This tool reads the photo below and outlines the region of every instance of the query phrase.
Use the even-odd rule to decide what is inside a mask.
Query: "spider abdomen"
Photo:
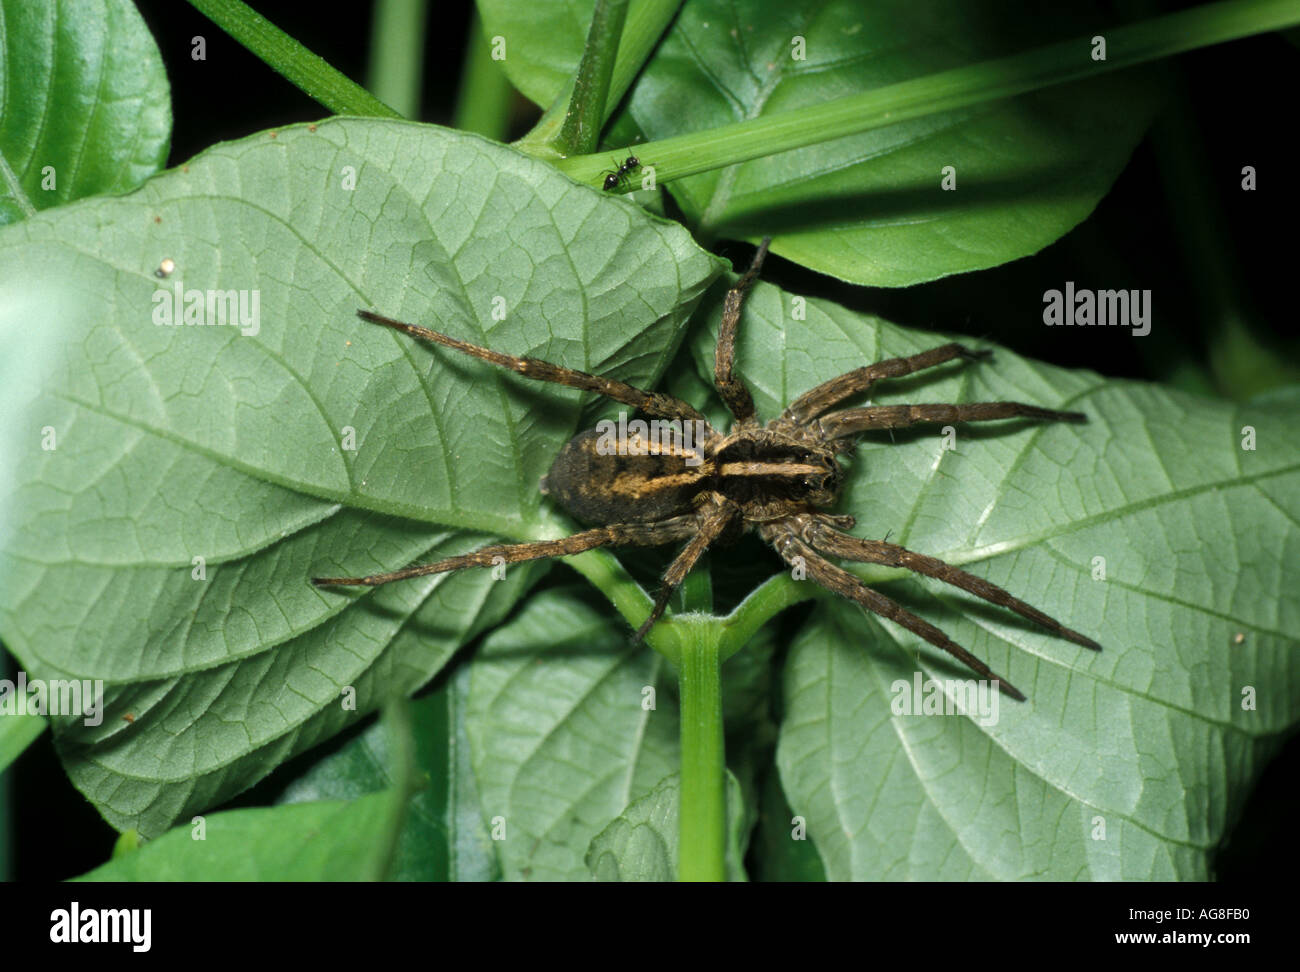
[[[609,429],[600,427],[582,432],[568,441],[557,455],[540,488],[579,521],[593,525],[650,522],[691,512],[697,495],[709,484],[710,465],[703,460],[703,445],[673,443],[666,438],[611,434]]]

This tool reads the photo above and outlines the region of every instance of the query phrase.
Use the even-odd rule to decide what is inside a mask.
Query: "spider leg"
[[[688,420],[703,420],[701,413],[684,401],[665,394],[645,391],[613,379],[570,369],[535,358],[511,356],[456,339],[424,327],[403,322],[366,310],[358,310],[358,316],[365,320],[401,331],[419,339],[434,342],[515,372],[529,378],[598,393],[619,402],[639,409],[653,417]]]
[[[655,523],[637,523],[615,524],[584,531],[563,539],[485,547],[472,553],[450,557],[430,564],[414,565],[395,571],[359,577],[311,578],[315,586],[376,586],[399,580],[471,567],[486,567],[546,558],[567,556],[606,546],[653,546],[691,537],[697,532],[697,516],[684,515]]]
[[[937,579],[971,593],[994,604],[1005,607],[1065,639],[1095,651],[1101,651],[1101,646],[1097,642],[1063,625],[1051,617],[1016,598],[1003,589],[979,577],[952,566],[936,558],[911,551],[898,545],[855,537],[844,533],[814,518],[804,533],[805,538],[818,550],[839,557],[859,562],[883,564],[902,568]]]
[[[1018,701],[1025,701],[1025,696],[1009,682],[994,673],[979,659],[947,637],[942,631],[908,611],[892,600],[868,587],[853,575],[826,560],[796,534],[790,522],[765,525],[759,533],[771,543],[784,560],[794,566],[797,558],[809,578],[828,590],[855,602],[875,613],[896,623],[956,658],[982,677],[995,682],[1001,692]]]
[[[760,271],[772,239],[767,236],[761,242],[748,270],[727,293],[724,299],[723,312],[715,354],[715,384],[724,403],[740,424],[751,424],[755,422],[756,412],[752,396],[743,380],[733,374],[736,335],[745,293]]]
[[[810,422],[828,439],[840,438],[875,429],[896,429],[927,422],[953,423],[1021,417],[1044,420],[1081,422],[1088,420],[1084,413],[1058,411],[1016,402],[982,402],[962,404],[933,404],[870,406],[839,411]]]
[[[735,518],[739,511],[734,503],[717,494],[712,494],[709,498],[712,504],[700,514],[697,521],[698,530],[668,567],[662,579],[662,586],[655,599],[651,612],[635,633],[633,643],[638,643],[663,613],[671,596],[705,551]]]
[[[903,376],[939,365],[958,357],[973,360],[989,357],[990,352],[972,350],[956,343],[950,343],[911,356],[889,359],[859,368],[829,380],[805,393],[788,406],[782,416],[799,424],[803,424],[820,415],[839,402],[868,388],[878,380]]]

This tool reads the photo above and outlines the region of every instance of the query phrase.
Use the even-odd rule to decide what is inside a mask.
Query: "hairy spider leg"
[[[996,674],[978,658],[951,640],[941,631],[884,595],[868,587],[852,574],[826,560],[799,537],[791,524],[786,522],[765,525],[760,531],[788,564],[801,566],[808,577],[829,591],[853,601],[871,611],[896,623],[956,658],[979,675],[996,683],[1000,691],[1019,702],[1027,698],[1013,685]]]
[[[771,237],[766,237],[761,242],[748,270],[725,295],[721,322],[715,352],[714,381],[719,393],[725,405],[741,426],[752,426],[757,424],[756,411],[752,396],[742,379],[734,374],[735,347],[738,325],[746,292],[761,270],[771,242]]]
[[[948,343],[911,356],[888,359],[864,366],[829,380],[804,393],[786,408],[782,417],[802,425],[821,415],[841,401],[866,390],[878,380],[903,376],[934,367],[959,357],[971,360],[987,358],[991,352],[973,350],[956,343]]]
[[[606,546],[653,546],[693,537],[698,529],[696,516],[689,514],[654,523],[640,524],[632,523],[616,524],[584,531],[563,539],[505,545],[492,545],[471,553],[447,558],[430,564],[414,565],[395,571],[358,577],[311,578],[316,586],[377,586],[399,580],[473,567],[487,567],[552,557],[567,556]]]
[[[815,514],[803,536],[819,551],[848,560],[903,568],[941,581],[969,592],[989,602],[1009,609],[1065,639],[1095,651],[1101,651],[1101,646],[1097,642],[1069,628],[994,584],[933,557],[911,551],[899,545],[855,537],[836,529]]]
[[[621,403],[640,409],[652,417],[698,421],[704,421],[704,416],[688,403],[667,394],[646,391],[613,379],[567,368],[535,358],[511,356],[463,341],[424,327],[400,321],[366,310],[358,310],[358,316],[367,321],[392,328],[418,338],[445,346],[538,381],[548,382],[598,393]]]
[[[671,596],[706,550],[734,520],[739,513],[738,506],[719,494],[713,493],[706,498],[709,505],[698,513],[697,532],[682,549],[666,570],[661,580],[661,588],[655,599],[650,613],[637,630],[633,638],[633,643],[638,643],[663,613]]]
[[[826,439],[838,439],[853,436],[868,430],[898,429],[921,423],[954,423],[1022,417],[1041,420],[1083,422],[1088,419],[1083,413],[1058,411],[1018,402],[982,402],[962,404],[927,404],[872,406],[844,410],[811,420],[807,424],[815,427]]]

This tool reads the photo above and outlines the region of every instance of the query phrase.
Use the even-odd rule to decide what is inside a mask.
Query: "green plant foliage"
[[[671,689],[672,673],[661,655],[631,644],[625,629],[610,612],[591,605],[572,592],[548,591],[530,599],[517,616],[487,637],[473,667],[467,722],[484,819],[500,818],[506,827],[505,839],[498,845],[503,875],[508,879],[559,880],[588,878],[586,855],[590,841],[631,804],[676,770],[680,755],[678,717]],[[643,707],[646,687],[654,690],[654,709]]]
[[[90,288],[119,294],[26,415],[61,431],[52,452],[28,443],[15,500],[27,514],[5,548],[6,591],[41,591],[6,609],[4,637],[32,673],[65,672],[113,681],[103,727],[62,722],[57,739],[71,777],[117,825],[160,834],[174,820],[219,803],[293,754],[343,728],[388,689],[414,690],[473,633],[494,625],[526,587],[525,570],[498,585],[485,570],[355,594],[318,593],[304,579],[325,569],[368,571],[471,547],[484,536],[448,532],[453,525],[519,538],[559,535],[570,527],[530,487],[580,421],[579,400],[353,322],[356,304],[436,322],[469,337],[595,370],[653,382],[714,266],[673,228],[487,142],[391,122],[339,122],[224,146],[127,200],[93,201],[11,227],[0,237],[0,272],[8,287],[47,287],[31,252],[62,253]],[[966,720],[892,716],[886,694],[918,661],[938,677],[964,674],[889,626],[840,605],[818,607],[787,668],[781,779],[833,877],[948,875],[962,869],[951,844],[967,849],[967,875],[1199,876],[1246,787],[1296,717],[1285,592],[1293,581],[1298,454],[1283,407],[1241,409],[997,354],[992,362],[957,365],[880,387],[874,401],[1022,400],[1083,411],[1086,426],[1009,423],[961,430],[953,451],[932,430],[871,437],[857,449],[842,509],[858,517],[859,529],[966,566],[1078,627],[1106,646],[1094,657],[1004,613],[891,570],[860,571],[934,620],[1023,689],[1032,701],[1006,707],[991,728]],[[678,735],[659,654],[631,648],[610,611],[554,591],[532,598],[473,664],[465,719],[484,820],[503,817],[512,836],[496,847],[501,873],[508,878],[586,875],[590,840],[676,768]],[[800,391],[866,361],[914,352],[940,341],[812,299],[791,327],[793,296],[760,282],[746,308],[737,358],[762,414],[772,416]],[[153,324],[157,252],[174,254],[188,287],[262,285],[263,318],[255,337],[229,327],[169,328]],[[874,792],[893,772],[947,828],[972,792],[997,796],[987,812],[1025,815],[1021,792],[1031,786],[1040,821],[1008,847],[943,827],[899,844],[897,830],[917,820],[898,785],[902,810],[884,813]],[[475,241],[427,284],[430,245],[449,255],[471,226],[431,218],[412,199],[465,217],[453,194],[403,182],[466,171],[503,188],[514,216],[494,222],[481,208]],[[309,183],[354,163],[357,191],[344,212],[390,207],[393,217],[356,222],[297,200],[297,179]],[[524,216],[537,211],[538,237],[528,252],[540,266],[591,267],[570,289],[499,269],[511,258]],[[785,603],[818,593],[782,574],[729,621],[757,625]],[[717,291],[712,291],[687,349],[702,386],[712,367]],[[598,225],[642,236],[624,265],[594,244]],[[512,285],[514,312],[485,334],[475,310]],[[130,247],[123,226],[175,226],[175,237]],[[1251,562],[1236,562],[1229,576],[1207,550],[1232,550],[1250,538]],[[1095,846],[1088,829],[1097,814],[1111,821],[1108,842]],[[333,436],[356,423],[357,453],[341,453]],[[212,487],[168,496],[161,476]],[[639,707],[644,686],[660,686],[655,718]],[[392,175],[367,159],[407,158],[410,168]],[[825,746],[852,746],[857,759],[826,759]],[[356,713],[339,707],[340,690],[355,685]],[[239,226],[205,243],[195,227]],[[848,827],[842,814],[870,813],[871,828]],[[901,864],[870,842],[910,848]],[[1242,450],[1242,425],[1256,428],[1258,449]],[[215,204],[256,222],[210,218]],[[966,826],[1005,842],[1002,824]],[[192,557],[207,556],[207,580],[195,581]],[[951,774],[952,751],[978,752]],[[1258,707],[1243,710],[1240,691],[1254,687]],[[275,236],[254,254],[238,242]],[[112,266],[77,253],[116,253]],[[240,191],[224,203],[213,181]]]
[[[586,862],[596,880],[659,882],[674,881],[678,872],[678,854],[680,790],[678,778],[675,774],[659,783],[650,793],[630,804],[625,811],[593,840],[586,858]],[[727,867],[729,880],[746,880],[742,862],[752,822],[747,819],[741,787],[734,775],[727,773]]]
[[[971,570],[1085,632],[1105,646],[1099,655],[1077,648],[967,594],[884,567],[853,570],[931,620],[1029,694],[1028,704],[1002,703],[997,724],[982,727],[976,717],[937,718],[894,713],[895,682],[910,683],[919,664],[926,678],[962,679],[965,673],[911,635],[835,598],[826,598],[794,641],[785,672],[786,709],[777,759],[792,811],[804,816],[830,879],[979,878],[1201,879],[1253,780],[1300,718],[1295,685],[1300,605],[1290,593],[1300,581],[1300,443],[1290,431],[1300,418],[1294,394],[1243,407],[1029,362],[1000,349],[988,363],[960,364],[878,386],[872,402],[1019,400],[1086,412],[1090,422],[1077,426],[1011,422],[957,429],[955,450],[933,429],[863,437],[840,509],[857,517],[856,533],[896,542]],[[941,341],[811,299],[799,327],[790,327],[791,296],[760,282],[748,303],[737,354],[761,414],[771,416],[805,389],[858,363],[914,353]],[[711,372],[713,332],[701,328],[691,346],[698,373]],[[801,585],[782,575],[770,587]],[[1093,837],[1101,817],[1106,838]]]
[[[1240,406],[1028,360],[1006,350],[871,388],[872,403],[1015,400],[1086,413],[1082,425],[1013,421],[866,435],[850,457],[840,507],[863,537],[888,539],[981,575],[1103,644],[1091,654],[981,600],[894,568],[850,566],[859,577],[937,625],[1028,693],[985,717],[957,697],[967,672],[914,636],[788,574],[774,555],[714,551],[642,646],[627,637],[668,552],[592,553],[569,561],[587,583],[546,576],[552,562],[430,576],[374,589],[314,589],[310,576],[366,574],[472,550],[490,541],[555,539],[576,528],[537,488],[562,443],[619,406],[510,373],[357,319],[363,307],[483,345],[678,393],[727,427],[712,381],[725,266],[699,243],[775,233],[777,253],[843,280],[895,287],[1004,263],[1043,248],[1085,218],[1115,179],[1160,99],[1156,80],[1130,71],[755,159],[668,185],[685,227],[570,179],[546,162],[479,137],[409,122],[344,117],[226,142],[159,176],[170,131],[168,86],[155,45],[127,0],[0,6],[0,638],[30,679],[103,679],[105,719],[0,717],[0,773],[48,726],[70,780],[124,837],[88,880],[671,880],[681,845],[723,877],[721,759],[684,761],[674,658],[700,645],[722,660],[727,878],[756,879],[1204,879],[1261,770],[1300,721],[1295,630],[1300,627],[1300,390],[1287,387]],[[1103,28],[1083,6],[910,0],[769,3],[687,0],[606,129],[608,145],[709,131],[726,122],[792,111]],[[765,419],[826,378],[949,340],[759,281],[745,303],[736,363]],[[510,80],[543,105],[572,84],[590,18],[591,0],[537,6],[482,0],[484,34],[505,39]],[[303,85],[329,67],[280,34],[264,54]],[[703,741],[718,727],[712,668],[684,722]],[[945,717],[901,711],[915,678],[955,709]],[[259,781],[273,806],[210,813]],[[357,724],[390,700],[424,691],[384,723]],[[266,42],[259,18],[238,9],[244,43]],[[682,791],[718,820],[678,814]],[[360,92],[330,68],[343,105]],[[654,20],[634,5],[628,25]]]
[[[428,681],[468,637],[499,620],[525,586],[524,569],[497,585],[486,571],[360,592],[324,592],[308,585],[312,575],[367,571],[474,548],[491,532],[519,539],[563,533],[555,512],[542,506],[537,484],[559,446],[580,423],[578,393],[491,371],[358,320],[358,306],[430,323],[479,342],[649,384],[661,373],[717,263],[676,226],[572,184],[549,167],[482,139],[409,123],[338,121],[222,145],[124,199],[99,198],[34,217],[0,232],[0,285],[13,299],[0,308],[0,334],[30,365],[40,392],[27,401],[22,382],[2,390],[22,430],[56,429],[57,449],[43,450],[39,433],[18,438],[11,481],[0,484],[12,512],[0,541],[0,632],[33,678],[59,672],[110,681],[103,726],[64,722],[58,740],[71,778],[115,825],[155,837],[175,820],[218,803],[373,708],[384,692],[413,690]],[[159,325],[156,312],[177,289],[257,292],[261,306],[257,327]],[[176,263],[172,280],[154,276],[163,258]]]
[[[997,265],[1036,252],[1082,221],[1111,186],[1148,124],[1158,100],[1148,73],[1128,72],[959,112],[951,112],[775,155],[675,182],[667,186],[692,226],[706,238],[775,236],[774,251],[813,269],[859,284],[900,286]],[[950,0],[896,0],[866,4],[853,0],[802,0],[777,5],[763,0],[688,0],[631,92],[617,130],[624,141],[662,139],[768,114],[782,113],[1095,30],[1098,18],[1078,4],[1043,6],[1027,17],[1023,3],[963,3]],[[515,85],[543,106],[561,93],[581,56],[587,5],[532,5],[484,0],[486,33],[505,37],[509,53],[502,65]],[[947,166],[952,166],[955,190],[941,187]],[[1082,43],[1077,56],[1087,62],[1092,50]]]
[[[38,715],[10,715],[0,715],[0,772],[2,772],[38,738],[48,725],[48,720]]]
[[[778,775],[774,773],[765,780],[761,795],[761,803],[753,839],[755,847],[755,870],[753,876],[755,881],[822,882],[826,880],[825,869],[811,839],[807,834],[807,821],[793,814],[785,798]]]
[[[463,666],[436,691],[410,703],[411,733],[415,748],[417,779],[405,823],[395,851],[391,880],[482,881],[499,876],[487,830],[480,816],[476,785],[472,770],[464,717],[470,667]],[[390,731],[378,721],[334,751],[323,756],[286,785],[275,802],[284,804],[353,799],[395,787]]]
[[[166,159],[171,130],[170,89],[156,44],[131,0],[63,0],[35,3],[25,0],[0,0],[0,224],[17,221],[30,213],[89,196],[127,191],[158,171]]]
[[[169,831],[134,851],[115,858],[76,880],[96,882],[149,881],[362,881],[384,877],[386,864],[376,853],[390,822],[395,798],[392,793],[377,793],[348,802],[332,801],[221,812]]]

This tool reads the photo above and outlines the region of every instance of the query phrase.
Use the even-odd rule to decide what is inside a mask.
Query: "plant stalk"
[[[676,15],[682,0],[639,0],[629,10],[618,41],[617,51],[603,106],[601,128],[613,112],[650,56],[663,33]],[[573,153],[562,150],[561,128],[566,121],[573,95],[574,85],[570,84],[561,97],[552,104],[531,131],[515,144],[522,150],[543,157],[560,158]]]
[[[465,63],[461,75],[453,124],[455,128],[476,133],[497,141],[503,141],[509,131],[511,98],[513,90],[500,64],[492,59],[489,44],[483,32],[481,19],[475,10],[468,32]]]
[[[1013,55],[928,75],[820,104],[642,144],[636,147],[643,164],[653,164],[660,183],[934,114],[998,100],[1134,66],[1188,51],[1300,23],[1300,4],[1293,0],[1223,0],[1214,3],[1102,31],[1106,44],[1106,60],[1092,60],[1092,37],[1080,37]],[[556,160],[556,166],[579,182],[595,183],[608,162],[603,154]]]
[[[582,59],[556,147],[563,154],[590,154],[597,146],[601,129],[606,115],[606,102],[618,47],[627,13],[627,0],[596,0]]]
[[[188,0],[192,5],[228,34],[309,96],[334,113],[364,116],[398,118],[402,116],[239,0]]]
[[[692,632],[682,647],[678,664],[681,712],[680,830],[678,876],[681,881],[724,881],[726,877],[725,849],[726,841],[725,761],[720,670],[721,665],[718,632],[711,626],[702,626]]]
[[[393,107],[403,117],[418,118],[420,114],[423,73],[423,53],[425,45],[427,17],[427,0],[381,0],[374,7],[367,73],[367,88],[382,102]]]

